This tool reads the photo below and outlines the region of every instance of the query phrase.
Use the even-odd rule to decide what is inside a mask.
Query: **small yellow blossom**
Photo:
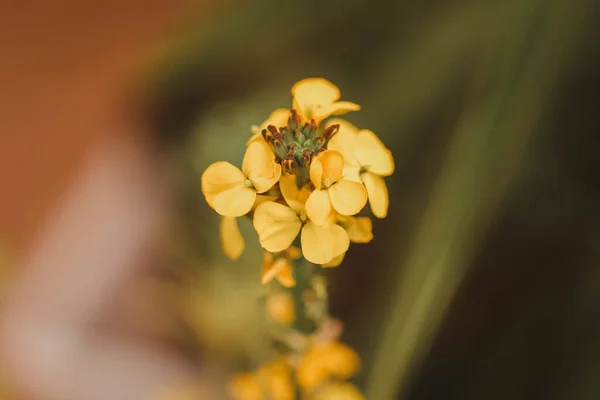
[[[371,130],[360,130],[348,122],[340,119],[335,119],[327,123],[339,125],[339,132],[329,141],[328,148],[339,152],[343,155],[346,167],[354,168],[367,190],[371,210],[376,217],[383,218],[387,216],[389,201],[388,190],[383,178],[392,174],[395,167],[392,154]]]
[[[289,247],[301,231],[301,241],[302,253],[307,260],[316,264],[325,264],[341,254],[346,252],[350,242],[347,232],[339,225],[332,223],[325,224],[320,226],[300,215],[290,207],[274,202],[265,202],[256,208],[253,223],[262,247],[271,252],[282,251]]]
[[[315,393],[308,398],[308,400],[366,400],[365,396],[353,384],[346,382],[331,382],[326,384]]]
[[[265,391],[269,394],[271,399],[276,400],[294,400],[295,396],[295,386],[293,381],[291,368],[288,363],[282,360],[277,360],[264,365],[259,369],[258,373],[266,389]]]
[[[282,291],[271,294],[267,299],[266,306],[268,315],[274,320],[285,325],[291,325],[295,320],[295,315],[294,300],[290,293]]]
[[[307,78],[298,82],[293,86],[291,91],[293,96],[293,108],[297,110],[304,121],[310,121],[313,119],[318,123],[324,119],[332,115],[339,115],[344,114],[350,111],[356,111],[360,110],[360,105],[346,101],[338,101],[341,96],[339,88],[327,80],[322,78]]]
[[[247,142],[247,147],[251,143],[256,140],[264,140],[264,139],[261,133],[265,128],[266,130],[269,125],[272,125],[278,128],[286,125],[288,121],[290,115],[290,111],[291,110],[287,109],[280,108],[273,111],[269,116],[260,126],[254,125],[250,128],[253,134]]]
[[[229,385],[229,390],[232,397],[236,400],[264,400],[264,392],[259,381],[254,373],[239,373],[234,376]]]
[[[268,399],[275,400],[295,400],[295,386],[292,377],[292,372],[290,366],[283,360],[275,360],[262,366],[255,372],[250,373],[246,372],[236,374],[230,382],[229,388],[232,396],[235,400],[264,400]]]
[[[306,212],[308,217],[318,225],[322,225],[326,223],[334,210],[338,213],[344,215],[355,215],[364,207],[367,201],[367,192],[364,186],[360,183],[347,179],[343,178],[344,159],[341,153],[333,150],[326,150],[314,158],[310,166],[310,178],[316,188],[310,195],[306,203]]]
[[[229,217],[237,217],[247,214],[252,208],[257,198],[257,194],[266,192],[278,182],[281,174],[281,165],[275,162],[275,156],[266,142],[256,141],[248,145],[242,164],[241,170],[229,163],[221,161],[213,163],[206,169],[201,178],[201,186],[207,202],[212,207],[221,215]]]
[[[297,260],[302,256],[301,251],[297,247],[291,246],[291,247],[278,254],[276,257],[273,253],[265,252],[263,259],[261,279],[261,283],[265,284],[275,279],[282,285],[285,287],[291,287],[295,285],[295,280],[293,277],[293,273],[292,260]]]
[[[328,342],[322,343],[316,342],[303,356],[297,366],[297,380],[298,384],[303,390],[312,391],[323,382],[330,378],[348,379],[354,376],[358,371],[360,367],[360,360],[357,353],[351,347],[339,342]]]

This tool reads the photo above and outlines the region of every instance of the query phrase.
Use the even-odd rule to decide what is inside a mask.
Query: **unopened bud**
[[[288,129],[293,133],[302,129],[302,123],[298,114],[296,110],[292,109],[290,112],[290,116],[288,120]]]
[[[311,162],[314,155],[315,155],[315,151],[313,149],[309,148],[305,148],[302,153],[301,158],[302,156],[303,165],[306,166],[310,165]]]
[[[325,138],[326,142],[330,142],[329,141],[335,134],[337,134],[340,128],[340,126],[339,124],[335,124],[330,126],[323,132],[322,136]]]

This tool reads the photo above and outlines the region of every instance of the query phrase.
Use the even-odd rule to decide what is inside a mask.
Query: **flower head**
[[[312,391],[329,378],[348,379],[354,376],[358,371],[360,367],[360,360],[357,353],[350,347],[340,342],[330,342],[322,343],[316,342],[312,346],[303,356],[297,366],[296,375],[298,384],[303,390]]]
[[[343,120],[337,119],[328,122],[340,127],[338,133],[329,143],[328,148],[337,151],[342,154],[349,171],[354,171],[366,188],[372,213],[379,218],[384,218],[387,214],[389,203],[388,190],[383,178],[392,174],[394,170],[394,160],[392,154],[371,130],[360,130],[353,125]]]

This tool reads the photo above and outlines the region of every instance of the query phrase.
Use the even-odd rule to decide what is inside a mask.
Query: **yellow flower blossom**
[[[322,225],[328,221],[331,217],[333,210],[342,215],[353,215],[358,213],[365,205],[367,201],[367,191],[361,183],[343,178],[344,159],[341,153],[333,150],[326,150],[314,158],[310,166],[310,178],[316,188],[310,195],[306,202],[306,212],[308,217],[318,225]]]
[[[270,295],[267,299],[266,305],[267,313],[273,320],[286,325],[292,324],[295,320],[295,315],[294,300],[289,292],[280,291]]]
[[[317,342],[305,353],[297,365],[296,376],[299,387],[306,391],[312,391],[329,378],[349,379],[357,373],[360,367],[360,360],[357,353],[351,347],[339,342],[331,342],[321,343]]]
[[[338,133],[331,139],[328,145],[328,149],[335,150],[343,155],[346,166],[355,169],[366,188],[372,213],[379,218],[387,217],[389,202],[388,190],[383,178],[392,174],[395,167],[392,154],[371,130],[360,130],[348,122],[340,119],[328,121],[328,124],[336,124],[340,126]]]
[[[353,384],[346,382],[331,382],[326,384],[315,393],[307,399],[309,400],[366,400],[365,396]]]
[[[273,253],[265,252],[263,259],[261,279],[261,283],[265,284],[275,279],[282,285],[285,287],[291,287],[295,285],[295,280],[293,276],[293,269],[291,261],[298,259],[302,256],[301,251],[297,247],[291,246],[291,247],[278,254],[277,253],[277,258]]]
[[[230,393],[235,400],[264,400],[268,399],[275,400],[294,400],[295,396],[295,386],[292,377],[292,372],[290,366],[283,360],[275,360],[260,367],[257,371],[252,373],[246,372],[236,374],[230,382],[229,387]]]
[[[221,161],[213,163],[206,169],[201,178],[201,186],[207,202],[213,208],[221,215],[229,217],[238,217],[246,214],[252,209],[258,194],[266,192],[278,182],[281,174],[281,166],[275,160],[275,156],[266,142],[256,141],[248,145],[242,164],[241,170],[229,163]]]
[[[360,105],[346,101],[338,101],[341,96],[339,88],[327,80],[322,78],[307,78],[298,82],[293,86],[291,91],[293,96],[293,108],[297,110],[299,114],[304,121],[308,122],[314,119],[317,124],[326,118],[332,115],[339,115],[344,114],[350,111],[356,111],[360,110]]]
[[[292,377],[292,372],[288,363],[282,360],[277,360],[266,364],[259,369],[258,373],[266,389],[266,392],[271,396],[268,398],[275,400],[294,400],[295,396],[295,386]]]
[[[264,139],[261,133],[265,128],[266,130],[269,125],[272,125],[278,128],[284,126],[286,126],[290,115],[290,110],[288,109],[280,108],[273,111],[269,116],[260,126],[254,125],[250,128],[253,134],[248,140],[246,144],[248,147],[254,140],[264,140]]]
[[[231,396],[236,400],[263,400],[265,395],[262,386],[254,373],[239,373],[230,381],[229,388]]]
[[[346,252],[350,243],[348,235],[342,227],[333,223],[324,224],[320,226],[309,220],[301,213],[300,215],[290,207],[274,202],[265,202],[256,208],[253,222],[262,247],[271,252],[283,251],[290,246],[301,231],[301,241],[302,253],[307,260],[316,264],[325,264],[341,254]]]

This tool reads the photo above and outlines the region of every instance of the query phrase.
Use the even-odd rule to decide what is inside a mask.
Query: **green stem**
[[[296,285],[291,290],[294,301],[296,319],[294,325],[294,329],[305,334],[312,333],[315,329],[315,323],[307,316],[304,298],[304,293],[309,289],[311,289],[311,281],[315,265],[302,258],[301,259],[294,261],[294,277],[296,281]]]

